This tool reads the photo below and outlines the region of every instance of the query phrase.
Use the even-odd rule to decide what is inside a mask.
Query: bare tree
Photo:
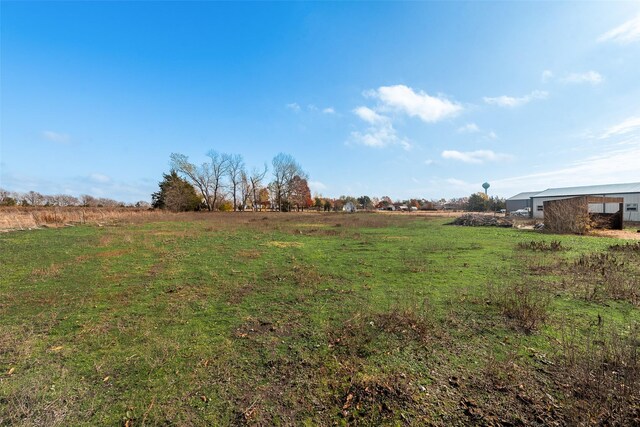
[[[61,194],[56,196],[55,196],[57,200],[59,206],[76,206],[79,204],[79,200],[75,197],[70,195]]]
[[[170,156],[170,160],[171,168],[187,177],[200,192],[206,206],[209,211],[213,209],[210,192],[213,174],[211,165],[205,162],[199,166],[189,162],[188,156],[178,153],[172,153]]]
[[[245,165],[242,156],[238,154],[232,155],[227,155],[227,168],[226,170],[229,180],[230,191],[232,196],[233,202],[233,210],[236,211],[238,206],[237,202],[238,190],[240,190],[241,182],[241,178],[245,171]]]
[[[251,191],[251,185],[249,177],[244,169],[241,173],[240,188],[240,193],[241,203],[240,201],[241,208],[244,212],[250,197]]]
[[[7,206],[13,206],[17,204],[18,195],[16,194],[0,188],[0,205]]]
[[[37,192],[33,191],[30,191],[24,195],[24,199],[29,205],[34,206],[38,206],[43,204],[45,200],[45,197],[41,194]]]
[[[295,176],[298,176],[303,179],[307,179],[307,175],[302,169],[292,156],[284,153],[280,153],[272,159],[273,171],[273,179],[271,186],[273,192],[276,205],[278,210],[282,211],[284,206],[289,203],[289,199],[292,189],[292,183]]]
[[[81,206],[88,207],[93,207],[97,206],[98,202],[98,200],[94,197],[90,195],[84,194],[80,196],[80,202]]]
[[[256,168],[253,168],[249,177],[252,198],[253,210],[256,211],[259,204],[261,204],[260,195],[260,190],[262,185],[262,181],[266,175],[268,171],[267,166],[265,162],[263,170],[260,170]]]
[[[219,153],[214,150],[210,150],[207,154],[211,162],[205,162],[198,166],[189,162],[187,156],[179,153],[172,153],[170,157],[171,161],[171,168],[187,177],[200,192],[209,211],[216,209],[219,196],[223,186],[223,178],[227,171],[229,159],[228,155]]]

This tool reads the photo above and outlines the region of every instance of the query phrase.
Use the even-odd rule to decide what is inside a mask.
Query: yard
[[[603,237],[549,235],[527,230],[449,226],[450,218],[381,214],[203,213],[114,225],[86,225],[0,234],[0,425],[240,425],[521,424],[640,423],[640,242]]]

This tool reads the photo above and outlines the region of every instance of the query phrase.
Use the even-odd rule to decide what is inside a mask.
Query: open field
[[[56,228],[0,234],[0,425],[381,425],[450,425],[454,424],[554,425],[599,423],[631,425],[640,421],[640,243],[603,237],[545,235],[529,230],[447,226],[447,218],[416,215],[278,213],[202,214],[148,218],[129,224]]]

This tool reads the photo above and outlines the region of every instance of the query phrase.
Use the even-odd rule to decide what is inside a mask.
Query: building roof
[[[529,197],[545,197],[568,196],[595,195],[613,194],[634,193],[640,193],[640,182],[634,183],[613,184],[605,185],[599,185],[575,187],[555,188],[551,188]]]
[[[527,200],[541,192],[539,191],[534,191],[532,192],[523,192],[515,195],[507,199],[507,200],[511,201],[522,200]]]

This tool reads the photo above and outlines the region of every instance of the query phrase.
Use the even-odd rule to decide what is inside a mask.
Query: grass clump
[[[490,287],[489,296],[489,301],[497,305],[503,315],[511,321],[515,327],[527,333],[531,333],[537,330],[544,324],[548,317],[548,312],[551,300],[550,295],[541,288],[540,284],[515,282],[498,288],[494,287]]]
[[[560,251],[567,250],[560,241],[554,240],[549,242],[543,241],[535,241],[524,242],[519,242],[516,247],[519,249],[535,251],[546,252],[556,252]]]
[[[619,250],[613,253],[605,252],[583,254],[576,260],[570,268],[570,278],[564,282],[576,290],[585,300],[603,302],[610,300],[618,300],[627,301],[636,306],[640,306],[640,263],[629,258],[629,251]]]
[[[601,317],[599,323],[591,326],[582,334],[575,325],[563,325],[561,329],[560,345],[557,358],[559,362],[555,373],[558,382],[569,392],[573,400],[571,414],[576,423],[591,423],[596,420],[609,425],[637,425],[640,420],[640,325],[632,324],[628,328],[617,325],[606,325]]]

